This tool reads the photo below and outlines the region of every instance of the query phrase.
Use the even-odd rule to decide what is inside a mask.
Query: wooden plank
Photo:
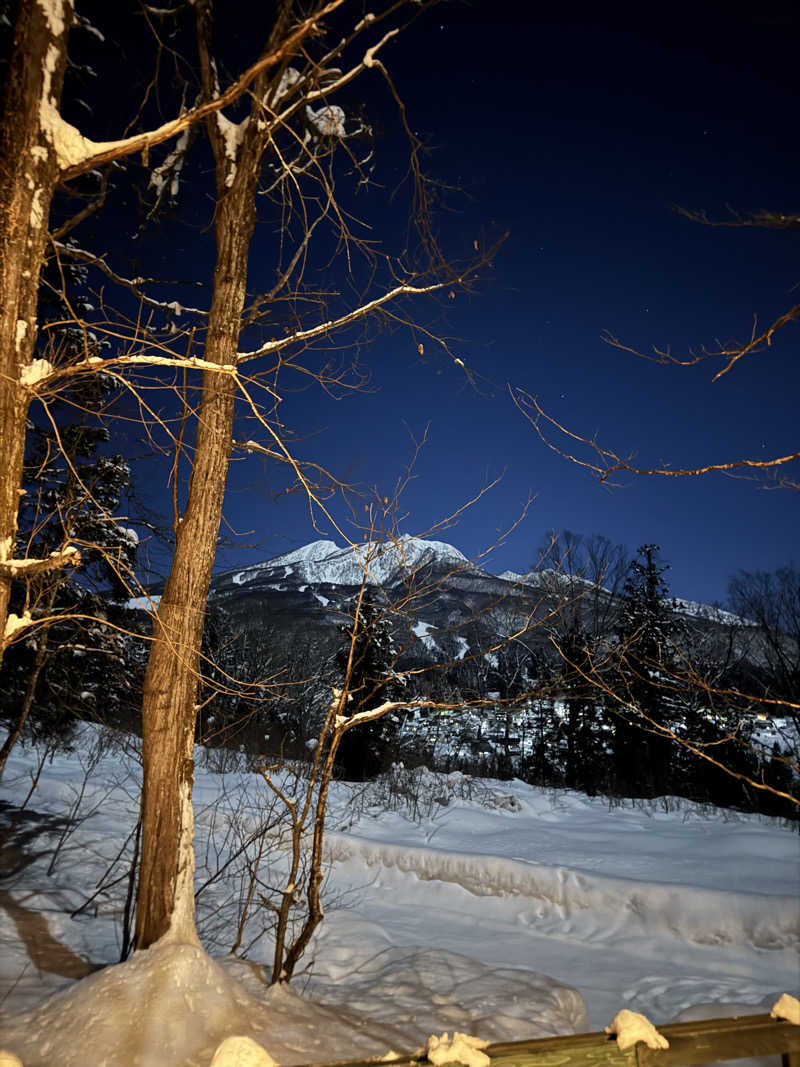
[[[484,1050],[491,1058],[491,1067],[576,1067],[637,1067],[635,1050],[621,1051],[614,1040],[604,1033],[600,1032],[493,1044]],[[401,1059],[388,1062],[386,1067],[416,1067],[427,1064],[427,1060],[406,1056]],[[376,1067],[375,1060],[330,1064],[325,1067]]]
[[[618,1047],[615,1040],[602,1032],[574,1035],[565,1035],[525,1041],[496,1043],[488,1046],[484,1051],[491,1057],[491,1067],[567,1067],[637,1067],[635,1050],[622,1051]],[[386,1067],[417,1067],[428,1064],[425,1059],[419,1060],[410,1055],[400,1059],[387,1062]],[[324,1067],[376,1067],[376,1060],[330,1063]]]
[[[638,1052],[639,1067],[690,1067],[695,1064],[709,1063],[750,1056],[800,1052],[800,1027],[774,1020],[768,1014],[667,1025],[658,1028],[670,1042],[669,1050],[653,1051],[640,1046]]]
[[[774,1020],[768,1015],[755,1015],[668,1024],[657,1028],[671,1042],[668,1050],[649,1050],[640,1042],[635,1049],[622,1052],[614,1040],[603,1032],[491,1044],[485,1050],[492,1060],[491,1067],[692,1067],[692,1065],[766,1054],[783,1054],[783,1067],[800,1067],[800,1026]],[[326,1067],[376,1067],[376,1061],[372,1060],[331,1064]],[[391,1067],[416,1067],[421,1061],[408,1055],[391,1063]]]
[[[526,1042],[490,1045],[485,1051],[491,1058],[491,1067],[637,1067],[635,1050],[622,1051],[618,1047],[615,1040],[604,1033],[587,1034],[547,1038]]]

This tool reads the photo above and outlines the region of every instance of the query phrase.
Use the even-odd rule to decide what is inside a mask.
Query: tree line
[[[390,699],[397,707],[344,736],[336,754],[336,773],[353,782],[368,780],[398,764],[496,777],[519,776],[537,785],[569,788],[616,797],[682,796],[703,802],[794,817],[795,806],[779,793],[795,793],[797,719],[791,713],[800,658],[800,640],[791,604],[800,576],[792,567],[770,574],[742,572],[730,582],[731,614],[710,608],[710,617],[688,617],[670,597],[658,545],[643,545],[633,559],[603,538],[551,532],[537,555],[535,582],[547,592],[538,613],[513,641],[506,640],[516,621],[509,603],[495,605],[475,624],[452,633],[435,633],[435,653],[418,641],[402,649],[390,593],[368,585],[363,590],[357,624],[348,618],[327,638],[298,639],[296,630],[239,626],[213,600],[206,615],[202,648],[206,662],[194,737],[206,745],[307,760],[329,706],[331,689],[342,686],[350,663],[348,712],[352,715]],[[45,611],[62,615],[39,638],[12,646],[3,669],[3,713],[10,726],[8,750],[29,718],[28,736],[67,740],[79,719],[96,717],[138,733],[147,637],[143,614],[125,606],[126,592],[100,580],[99,591],[87,589],[88,567],[79,583],[63,574],[43,590]],[[72,500],[73,475],[32,464],[33,479],[20,529],[33,539],[40,508],[59,504],[75,524],[98,522],[94,502]],[[84,448],[82,482],[92,482],[95,500],[110,487],[116,493],[125,482],[125,463],[103,464],[89,475],[97,443],[91,436]],[[105,550],[135,553],[135,546],[110,522]],[[11,602],[15,605],[29,589],[18,581]],[[108,614],[121,625],[119,630],[102,624]],[[74,432],[65,424],[62,439]]]

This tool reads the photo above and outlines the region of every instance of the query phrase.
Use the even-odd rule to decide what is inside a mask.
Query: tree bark
[[[0,751],[0,778],[1,780],[10,754],[20,737],[25,726],[32,707],[38,681],[47,655],[48,635],[48,628],[44,628],[39,632],[38,639],[39,643],[32,671],[28,679],[25,695],[15,723],[9,727],[9,732]]]
[[[198,942],[194,921],[194,870],[192,805],[193,751],[203,623],[221,517],[233,437],[235,381],[231,374],[206,371],[203,376],[201,403],[186,508],[177,525],[175,549],[170,572],[159,606],[145,679],[142,713],[143,739],[142,849],[137,904],[135,946],[140,950],[167,936],[174,941]],[[222,366],[235,366],[244,300],[249,249],[255,221],[255,194],[262,147],[247,139],[241,148],[238,167],[230,190],[221,182],[215,222],[217,252],[204,360]]]
[[[31,394],[23,376],[33,359],[36,336],[36,313],[40,272],[46,246],[50,206],[58,176],[58,160],[46,116],[59,105],[66,61],[67,36],[73,15],[71,0],[51,0],[50,4],[23,3],[14,30],[12,51],[0,102],[0,458],[0,563],[14,559],[27,415]],[[2,663],[12,577],[0,568],[0,659]]]
[[[9,732],[0,751],[0,780],[2,778],[9,756],[22,733],[30,713],[33,703],[39,678],[47,657],[50,628],[47,624],[41,627],[37,635],[38,644],[32,670],[28,678],[25,694],[16,721],[13,726],[9,726]],[[44,609],[45,615],[49,616],[52,611],[60,584],[54,583],[47,596]]]

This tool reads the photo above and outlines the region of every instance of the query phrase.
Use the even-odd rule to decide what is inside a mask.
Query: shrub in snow
[[[348,814],[351,825],[366,813],[374,817],[385,811],[395,811],[412,821],[421,823],[433,819],[454,801],[464,801],[474,803],[486,808],[517,812],[522,809],[519,800],[511,794],[499,793],[481,780],[459,772],[444,774],[432,771],[424,766],[408,769],[401,763],[396,763],[386,772],[367,784],[361,792],[353,796]]]
[[[210,1067],[276,1067],[275,1061],[271,1058],[264,1048],[247,1036],[231,1036],[223,1041],[215,1051]]]

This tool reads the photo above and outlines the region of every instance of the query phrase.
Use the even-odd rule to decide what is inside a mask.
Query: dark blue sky
[[[471,294],[419,312],[423,320],[446,332],[479,385],[474,389],[458,366],[428,343],[422,358],[408,330],[379,336],[362,356],[372,375],[372,392],[335,400],[314,389],[285,397],[280,417],[306,439],[300,454],[323,462],[339,476],[389,491],[412,453],[411,438],[430,424],[429,439],[404,498],[403,532],[423,533],[502,472],[502,482],[451,529],[438,535],[472,556],[517,519],[529,494],[535,498],[526,520],[491,557],[489,569],[527,570],[547,528],[599,533],[634,548],[645,541],[661,543],[673,594],[705,601],[724,600],[728,578],[739,568],[768,570],[798,559],[795,534],[800,516],[800,494],[719,475],[699,479],[629,478],[613,490],[547,449],[508,398],[508,384],[525,389],[566,426],[646,465],[692,466],[747,457],[760,459],[797,450],[800,383],[796,325],[714,384],[718,362],[687,368],[659,366],[604,344],[606,330],[638,349],[670,345],[675,355],[748,335],[755,315],[763,325],[797,301],[798,232],[705,228],[677,215],[675,204],[726,217],[727,205],[743,212],[770,209],[796,213],[800,154],[795,129],[800,104],[796,66],[800,22],[791,4],[767,6],[757,19],[742,5],[572,5],[566,17],[541,4],[481,3],[441,5],[386,51],[384,58],[408,107],[410,124],[430,147],[427,171],[464,192],[445,195],[438,225],[442,245],[456,254],[507,229],[509,237]],[[252,548],[225,549],[217,562],[225,568],[277,554],[333,531],[312,528],[302,499],[272,497],[279,480],[256,459],[234,463],[226,516]],[[400,178],[404,160],[389,102],[366,94],[366,110],[378,109],[377,174],[389,190]],[[401,208],[373,191],[370,212],[385,223],[387,249],[400,228]],[[250,287],[273,269],[273,249],[263,235],[254,246]],[[154,501],[162,474],[147,469]]]
[[[680,467],[796,451],[800,381],[796,328],[713,384],[719,363],[681,369],[649,363],[602,343],[605,329],[637,348],[670,345],[675,354],[748,335],[755,314],[763,324],[795,302],[798,281],[798,233],[710,228],[691,223],[673,211],[676,203],[726,218],[726,204],[744,212],[764,209],[796,211],[800,152],[792,132],[800,101],[795,71],[799,21],[753,20],[733,7],[653,8],[648,12],[573,13],[571,21],[520,14],[539,6],[478,3],[470,9],[441,8],[386,56],[408,101],[413,126],[433,147],[428,169],[471,194],[468,200],[450,196],[441,227],[444,241],[508,229],[511,234],[475,294],[452,302],[446,316],[455,351],[480,378],[480,393],[445,356],[421,360],[405,332],[378,341],[366,355],[377,392],[333,403],[304,394],[284,407],[284,418],[315,430],[327,462],[347,476],[389,489],[411,451],[409,435],[430,423],[429,440],[405,499],[408,532],[423,531],[504,470],[503,482],[443,536],[469,555],[480,552],[516,517],[530,492],[535,498],[527,519],[491,558],[491,569],[527,569],[546,528],[604,534],[633,548],[646,540],[661,543],[673,593],[697,600],[725,599],[728,578],[738,569],[771,569],[797,559],[796,540],[800,495],[720,475],[699,479],[623,478],[624,488],[610,489],[546,449],[509,401],[507,383],[525,388],[567,426],[649,466],[664,462]],[[310,537],[303,505],[284,503],[257,511],[270,553]],[[242,467],[235,472],[229,515],[252,516],[257,480]]]

